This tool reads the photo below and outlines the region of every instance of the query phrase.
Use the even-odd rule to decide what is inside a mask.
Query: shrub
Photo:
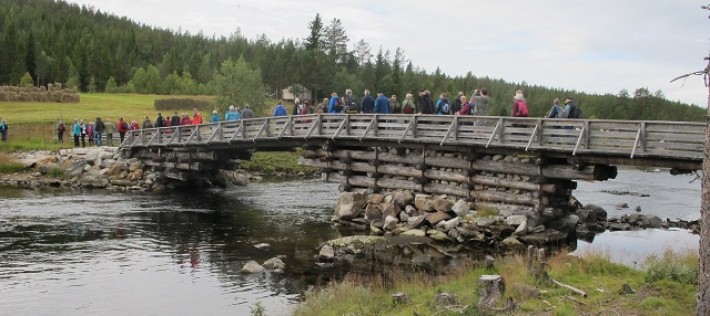
[[[646,270],[645,281],[649,283],[655,282],[666,279],[688,284],[697,284],[698,278],[698,258],[696,253],[689,252],[684,254],[680,254],[668,249],[661,257],[654,255],[650,256],[646,261]]]

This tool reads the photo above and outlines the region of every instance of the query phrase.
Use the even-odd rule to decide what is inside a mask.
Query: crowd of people
[[[115,124],[108,119],[104,119],[97,117],[94,121],[86,122],[85,120],[75,118],[73,123],[70,127],[66,126],[61,118],[58,120],[55,127],[59,144],[64,142],[64,136],[68,127],[71,136],[73,139],[75,147],[98,146],[114,146],[114,136],[117,134],[121,144],[123,142],[127,132],[140,129],[166,127],[185,125],[197,125],[205,123],[200,112],[195,108],[191,117],[186,111],[180,114],[176,111],[171,116],[165,117],[159,112],[155,120],[151,120],[147,115],[141,125],[136,121],[127,121],[121,116]],[[229,107],[223,118],[218,113],[216,109],[212,114],[208,123],[215,123],[221,121],[234,121],[242,119],[254,118],[254,113],[248,104],[242,109],[233,105]],[[3,132],[3,142],[6,138],[7,133]]]
[[[372,96],[369,90],[364,90],[362,98],[357,98],[351,89],[347,89],[342,97],[334,91],[329,98],[324,98],[320,103],[312,105],[309,101],[296,99],[291,115],[324,114],[356,114],[360,113],[387,114],[473,115],[480,116],[488,115],[489,102],[488,91],[484,88],[474,90],[471,96],[467,97],[461,90],[451,103],[446,93],[440,93],[435,103],[427,89],[420,90],[416,97],[409,92],[400,104],[395,94],[387,98],[382,92]],[[120,143],[124,141],[127,132],[143,128],[166,127],[184,125],[194,125],[254,118],[255,114],[248,104],[242,109],[231,104],[223,117],[215,109],[206,123],[197,109],[193,109],[193,116],[185,112],[179,114],[176,110],[172,116],[164,117],[159,113],[154,121],[146,116],[142,125],[135,121],[126,121],[121,116],[115,124],[110,120],[99,117],[89,122],[75,118],[72,125],[67,127],[61,119],[55,125],[58,142],[64,144],[64,136],[68,128],[75,147],[98,146],[114,146],[114,137],[117,133]],[[567,97],[562,105],[559,98],[554,99],[546,118],[581,118],[582,114],[581,109],[574,104],[573,98]],[[512,100],[511,117],[527,117],[530,113],[522,90],[517,90]],[[290,114],[281,100],[273,109],[272,116],[286,116]],[[9,125],[5,119],[0,119],[0,135],[3,142],[7,142]]]
[[[451,103],[446,93],[440,93],[435,103],[430,94],[429,90],[423,89],[419,91],[416,97],[410,93],[405,96],[404,100],[400,103],[395,95],[388,97],[381,93],[372,96],[369,90],[364,90],[362,99],[354,96],[351,89],[347,89],[344,95],[340,96],[334,91],[329,98],[325,98],[319,103],[312,106],[308,100],[301,101],[297,99],[291,115],[320,114],[355,114],[359,113],[388,114],[419,114],[442,115],[470,115],[487,116],[490,101],[486,87],[474,90],[469,98],[461,90]],[[574,105],[573,99],[567,97],[564,106],[559,106],[559,99],[555,100],[547,117],[554,118],[581,118],[581,112],[578,107]],[[529,115],[527,104],[522,90],[518,90],[512,100],[511,116],[518,117],[525,117]],[[288,112],[282,101],[275,106],[272,116],[287,116]]]

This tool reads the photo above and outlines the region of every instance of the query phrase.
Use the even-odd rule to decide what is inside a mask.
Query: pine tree
[[[27,71],[31,75],[33,83],[38,83],[37,72],[37,65],[35,51],[35,43],[34,36],[32,31],[30,31],[28,37],[26,45],[25,56],[25,67]]]

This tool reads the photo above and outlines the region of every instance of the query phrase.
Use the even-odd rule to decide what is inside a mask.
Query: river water
[[[288,315],[305,290],[330,278],[335,272],[319,268],[314,259],[318,243],[349,234],[334,227],[329,221],[337,196],[337,184],[312,181],[256,183],[248,186],[213,192],[184,192],[161,195],[136,193],[80,192],[42,192],[0,187],[0,315],[248,315],[258,301],[264,306],[268,315]],[[584,203],[594,203],[607,209],[610,217],[630,212],[639,204],[644,214],[653,214],[664,218],[699,219],[700,197],[700,181],[691,182],[692,176],[670,176],[667,172],[649,173],[636,170],[621,170],[617,179],[603,182],[580,182],[575,196]],[[598,234],[592,243],[578,241],[577,252],[596,251],[606,252],[616,261],[634,265],[647,255],[670,248],[697,250],[698,236],[683,230],[648,230]],[[243,275],[240,270],[249,259],[261,262],[280,254],[287,266],[284,274]],[[648,193],[650,197],[622,196],[601,192],[606,190]],[[257,250],[253,245],[264,242],[272,244],[270,251]],[[627,202],[632,208],[616,212],[615,204]]]

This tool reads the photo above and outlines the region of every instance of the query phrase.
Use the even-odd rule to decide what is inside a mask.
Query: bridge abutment
[[[504,222],[509,218],[525,218],[525,227],[517,227],[519,238],[535,243],[554,241],[565,237],[576,226],[572,194],[577,185],[576,180],[605,180],[616,177],[616,167],[604,165],[581,166],[568,163],[559,159],[494,152],[459,151],[448,149],[437,150],[424,148],[352,147],[331,146],[305,148],[301,164],[323,169],[323,180],[341,183],[340,190],[370,194],[406,190],[413,193],[437,197],[444,196],[452,202],[463,200],[469,202],[474,214],[485,214],[492,215]],[[366,217],[364,210],[369,206],[363,205],[362,217]],[[456,212],[448,211],[452,216]]]

